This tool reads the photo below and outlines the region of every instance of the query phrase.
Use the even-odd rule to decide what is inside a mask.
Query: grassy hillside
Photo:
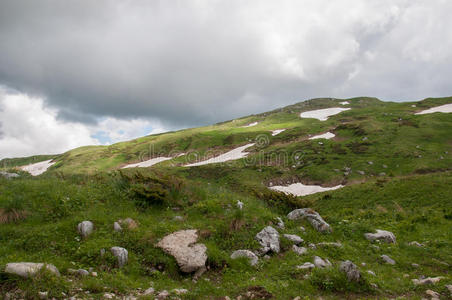
[[[452,102],[452,97],[411,103],[387,103],[374,98],[346,99],[351,109],[323,121],[299,118],[300,112],[329,107],[343,107],[338,99],[315,99],[276,110],[210,126],[150,136],[109,146],[82,147],[54,157],[57,163],[41,176],[33,177],[22,173],[20,178],[8,180],[0,177],[0,296],[10,292],[28,299],[38,298],[39,292],[48,291],[50,297],[102,298],[105,293],[113,293],[119,297],[133,295],[152,286],[158,291],[184,287],[189,292],[178,297],[185,299],[220,299],[225,296],[246,298],[247,290],[257,290],[263,295],[270,293],[274,299],[312,298],[337,299],[373,298],[378,299],[401,297],[421,300],[428,288],[437,291],[445,300],[450,295],[445,286],[452,283],[450,268],[452,261],[452,169],[452,114],[413,115],[416,111]],[[207,245],[207,272],[195,283],[191,276],[180,272],[175,260],[155,246],[160,239],[170,233],[182,229],[199,229],[201,243]],[[258,250],[260,246],[254,236],[268,224],[276,228],[278,216],[286,223],[280,233],[296,234],[304,239],[308,252],[301,256],[293,252],[289,241],[281,237],[282,252],[260,260],[256,267],[249,266],[246,260],[231,260],[231,252],[240,249]],[[59,278],[43,273],[32,279],[24,279],[1,272],[7,263],[19,261],[54,263],[63,275]],[[267,186],[299,182],[329,185],[343,184],[347,186],[338,190],[301,197],[290,196],[269,190]],[[183,166],[196,158],[217,154],[252,142],[256,143],[247,159],[189,168]],[[320,213],[333,229],[331,234],[317,233],[306,220],[292,221],[285,217],[292,209],[310,207]],[[339,269],[340,261],[351,260],[357,265],[363,277],[360,283],[350,283]],[[397,238],[397,244],[371,243],[363,235],[377,229],[390,230]],[[129,263],[118,270],[108,248],[119,245],[129,250]],[[148,168],[119,169],[125,165],[158,156],[170,156],[175,158]],[[334,265],[328,269],[299,270],[296,266],[313,261],[314,256],[328,258]],[[137,229],[120,232],[113,231],[113,222],[130,216],[139,223]],[[95,227],[93,234],[82,240],[75,227],[83,220],[91,220]],[[444,277],[437,285],[417,286],[411,280],[423,277]],[[79,277],[68,273],[68,268],[94,269],[98,276]],[[309,140],[310,135],[317,135],[329,131],[337,135],[331,140]],[[313,249],[307,245],[322,242],[340,242],[342,247],[326,246]],[[5,169],[31,162],[29,158],[9,162]],[[384,253],[396,261],[395,265],[384,264],[380,257]],[[287,129],[273,137],[270,130]],[[238,199],[244,203],[243,211],[237,208]],[[414,241],[421,243],[422,247],[408,245]],[[106,249],[108,253],[102,257],[100,249]],[[257,126],[242,127],[257,121]]]

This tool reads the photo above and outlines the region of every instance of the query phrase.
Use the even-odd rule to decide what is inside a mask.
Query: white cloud
[[[120,120],[113,118],[105,118],[95,125],[88,125],[57,119],[58,111],[45,106],[43,99],[30,97],[25,94],[8,91],[0,88],[0,158],[26,156],[40,154],[58,154],[77,147],[87,145],[107,144],[131,139],[148,134],[166,131],[158,122],[152,122],[140,119],[126,120]]]

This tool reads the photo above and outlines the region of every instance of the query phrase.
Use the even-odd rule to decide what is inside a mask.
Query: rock
[[[112,247],[110,250],[114,257],[115,256],[117,259],[119,268],[123,267],[128,261],[128,252],[125,248],[119,247]]]
[[[11,173],[3,171],[0,171],[0,177],[5,177],[7,179],[15,178],[20,177],[19,174],[15,173]]]
[[[196,271],[205,268],[205,264],[207,259],[206,248],[205,244],[196,243],[198,237],[197,230],[181,230],[166,236],[156,245],[161,248],[167,253],[174,256],[181,270],[182,271],[188,273]]]
[[[98,276],[98,273],[96,272],[91,272],[91,276],[96,277]]]
[[[186,289],[174,289],[171,291],[173,294],[180,295],[187,294],[188,292],[188,290]]]
[[[413,246],[420,247],[420,248],[424,247],[424,245],[416,241],[411,241],[413,242],[409,242],[408,245]]]
[[[277,217],[277,219],[278,223],[277,221],[277,227],[281,229],[284,229],[285,227],[285,225],[283,221],[280,217]]]
[[[237,206],[241,211],[243,208],[244,203],[239,200],[237,202]]]
[[[85,238],[90,235],[93,231],[94,227],[93,223],[90,221],[84,221],[80,223],[79,223],[77,227],[78,231],[83,238]]]
[[[311,243],[307,245],[309,246],[308,247],[314,250],[317,249],[316,245],[312,243]]]
[[[156,297],[156,299],[160,300],[161,299],[165,299],[169,296],[169,292],[165,290],[164,290],[160,292],[159,292]]]
[[[144,296],[150,295],[154,294],[155,290],[155,289],[151,287],[147,289],[141,294]]]
[[[236,250],[230,255],[231,259],[236,259],[242,257],[246,257],[249,259],[249,263],[253,266],[255,266],[258,262],[258,256],[251,251],[247,250]]]
[[[181,216],[178,215],[174,217],[173,220],[176,221],[182,221],[185,219]]]
[[[124,226],[128,228],[126,229],[132,230],[138,228],[138,223],[134,220],[131,218],[127,218],[123,220],[121,219],[116,222],[118,223],[122,226]]]
[[[348,280],[349,281],[353,281],[357,282],[360,280],[361,276],[360,272],[357,267],[354,263],[348,260],[343,262],[342,262],[340,266],[340,271],[344,272],[345,273]]]
[[[357,173],[361,175],[365,175],[365,172],[361,170],[358,170]]]
[[[297,266],[297,267],[295,268],[304,270],[309,269],[307,270],[315,268],[315,265],[309,262],[307,262],[302,265]]]
[[[370,165],[373,165],[373,161],[368,161],[369,166]]]
[[[416,263],[412,263],[411,266],[415,268],[419,268],[420,266],[420,265]]]
[[[440,294],[432,290],[426,290],[425,293],[427,295],[431,297],[431,298],[438,299],[440,298]]]
[[[104,293],[103,298],[108,299],[113,299],[115,296],[115,294],[111,293]]]
[[[54,265],[51,264],[41,263],[21,262],[19,263],[8,263],[5,268],[5,273],[14,274],[15,274],[22,277],[27,278],[35,276],[41,269],[45,267],[46,269],[57,276],[61,276],[58,270]]]
[[[448,289],[449,292],[452,297],[452,285],[445,285],[446,289]]]
[[[395,235],[391,232],[389,231],[376,229],[376,233],[367,233],[365,234],[365,238],[371,241],[379,240],[384,241],[388,243],[396,243],[396,239]]]
[[[381,255],[381,257],[380,257],[384,262],[388,264],[395,265],[396,263],[395,261],[388,256],[386,255]]]
[[[261,253],[265,254],[271,251],[275,253],[280,253],[279,234],[272,226],[268,226],[263,229],[263,230],[256,234],[256,238],[261,245],[262,246]]]
[[[412,279],[412,282],[416,285],[420,285],[435,284],[445,277],[440,276],[438,277],[430,277],[422,279]]]
[[[41,299],[47,299],[48,297],[48,292],[46,291],[44,292],[38,292],[38,297]]]
[[[297,245],[302,243],[305,241],[302,238],[297,235],[289,234],[283,234],[284,237],[290,241]]]
[[[296,245],[294,245],[293,244],[292,249],[296,254],[301,255],[306,254],[307,252],[307,248],[303,247],[300,247]]]
[[[119,232],[123,231],[122,230],[122,227],[121,226],[118,222],[114,222],[113,227],[114,231]]]
[[[299,229],[303,232],[307,231],[306,230],[303,226],[300,226]]]
[[[376,275],[373,271],[369,270],[366,272],[371,275],[376,276]]]
[[[315,229],[320,232],[330,232],[332,231],[330,225],[324,221],[322,217],[315,211],[309,208],[305,208],[301,209],[298,209],[294,210],[287,215],[288,219],[293,220],[295,220],[301,218],[306,218]]]
[[[342,244],[338,242],[319,242],[321,243],[317,243],[316,246],[319,247],[319,246],[322,247],[342,247]]]
[[[323,260],[323,259],[318,256],[315,256],[314,259],[314,264],[315,266],[320,268],[324,268],[332,266],[332,265],[328,259]]]
[[[82,277],[84,276],[88,276],[89,274],[90,273],[86,270],[82,269],[74,270],[76,269],[69,269],[66,271],[70,274],[72,274],[77,275]]]

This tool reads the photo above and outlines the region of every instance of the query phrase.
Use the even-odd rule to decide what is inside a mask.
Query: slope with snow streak
[[[436,106],[438,107],[433,107],[429,109],[416,113],[416,115],[421,115],[426,114],[439,112],[448,113],[452,113],[452,104],[444,104],[446,105]]]
[[[161,162],[172,159],[172,157],[156,157],[158,158],[153,158],[148,160],[133,164],[125,165],[127,166],[122,167],[122,169],[126,168],[145,167],[149,167]]]
[[[275,136],[281,133],[287,129],[278,129],[276,130],[272,130],[271,133],[272,131],[272,136]]]
[[[255,122],[248,124],[244,126],[241,126],[244,128],[256,126],[258,123],[259,122]]]
[[[329,108],[316,110],[303,112],[300,115],[301,118],[315,118],[321,121],[326,121],[330,116],[338,114],[344,111],[350,110],[350,108],[345,108],[335,107],[333,108]]]
[[[336,136],[334,135],[336,134],[334,134],[330,132],[326,132],[326,133],[314,136],[309,138],[309,140],[320,139],[330,139]]]
[[[204,161],[199,162],[186,165],[184,166],[187,167],[198,166],[203,165],[217,163],[240,159],[245,157],[250,153],[243,151],[246,149],[250,147],[255,145],[255,143],[251,143],[234,149],[230,151],[215,157],[209,159]]]
[[[54,162],[50,162],[53,160],[46,160],[48,161],[44,161],[33,164],[31,164],[27,165],[19,168],[22,170],[28,172],[33,176],[37,176],[40,175],[46,171],[50,167],[54,164],[56,163]]]
[[[314,185],[305,185],[301,183],[296,183],[286,186],[274,186],[270,187],[270,189],[282,192],[286,194],[291,194],[295,196],[303,196],[326,191],[335,190],[344,187],[343,185],[340,185],[332,187],[325,187]]]

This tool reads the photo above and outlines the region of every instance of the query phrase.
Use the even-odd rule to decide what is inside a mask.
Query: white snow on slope
[[[316,185],[305,185],[301,183],[296,183],[286,186],[274,186],[270,187],[270,189],[283,192],[283,193],[287,194],[291,194],[297,196],[303,196],[326,191],[335,190],[343,187],[343,185],[340,185],[332,187],[324,187]]]
[[[338,103],[342,105],[346,105],[351,104],[347,101],[343,101],[343,102]]]
[[[145,167],[149,167],[161,162],[172,159],[174,157],[156,157],[158,158],[154,158],[144,161],[133,164],[125,165],[127,166],[122,167],[122,169],[126,168]]]
[[[301,118],[315,118],[321,121],[325,121],[329,118],[327,117],[338,114],[344,111],[350,110],[350,108],[342,108],[336,107],[334,108],[329,108],[316,110],[304,112],[303,111],[300,115]]]
[[[326,132],[326,133],[314,136],[309,138],[309,140],[320,139],[330,139],[336,136],[334,135],[336,134],[334,134],[330,132]]]
[[[30,164],[19,168],[22,169],[24,171],[28,172],[33,176],[37,176],[45,172],[48,168],[54,164],[56,163],[54,162],[50,162],[53,160],[46,160],[48,161],[37,162],[39,163]]]
[[[230,151],[215,157],[209,159],[204,161],[199,162],[186,165],[184,166],[188,167],[204,165],[208,164],[219,163],[234,160],[240,159],[245,157],[250,153],[243,151],[246,149],[254,145],[254,143],[251,143],[234,149]]]
[[[452,113],[452,102],[451,104],[447,104],[435,107],[433,107],[429,109],[416,113],[416,115],[420,115],[432,113],[439,112],[448,113]]]
[[[270,131],[272,132],[272,136],[275,136],[286,130],[287,129],[276,129],[278,130],[274,130]]]
[[[247,125],[241,127],[247,128],[245,127],[252,127],[257,125],[258,123],[259,122],[254,122]]]

